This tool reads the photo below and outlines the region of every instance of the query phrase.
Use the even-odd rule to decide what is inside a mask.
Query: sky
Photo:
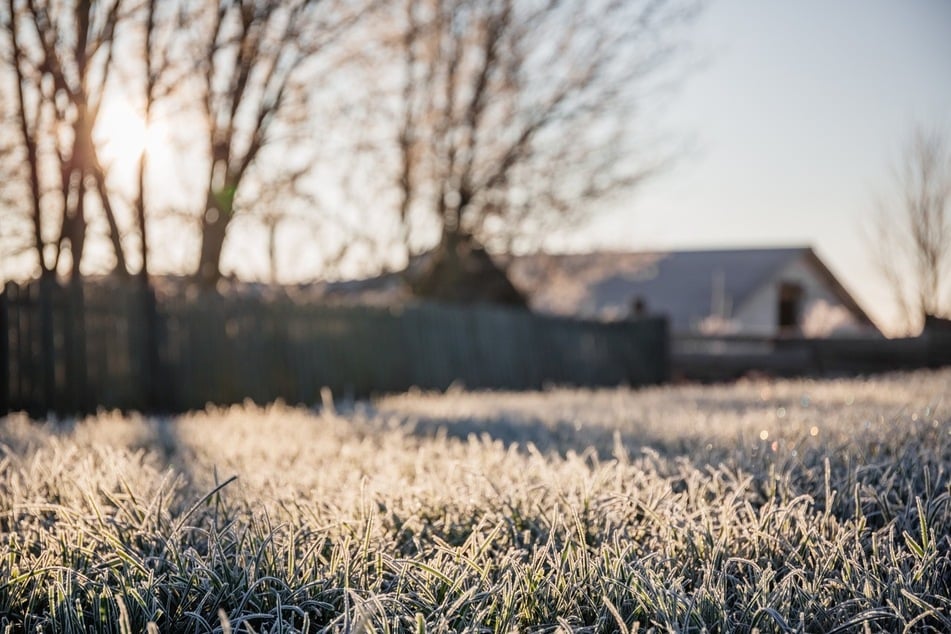
[[[888,293],[872,272],[862,229],[882,196],[887,196],[904,145],[918,124],[943,130],[951,139],[951,0],[712,0],[691,31],[690,55],[701,62],[670,100],[659,125],[672,133],[690,137],[690,147],[666,173],[648,183],[572,238],[568,248],[648,249],[788,245],[810,245],[876,321],[887,328],[894,318]]]

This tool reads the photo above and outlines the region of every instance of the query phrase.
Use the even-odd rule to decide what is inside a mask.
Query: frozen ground
[[[617,631],[637,627],[662,631],[863,631],[951,631],[951,487],[951,370],[838,381],[747,381],[732,386],[496,393],[407,394],[323,409],[238,406],[161,420],[107,413],[83,421],[33,422],[15,415],[0,422],[0,579],[0,625],[19,629],[141,631],[151,622],[162,631],[256,630]]]

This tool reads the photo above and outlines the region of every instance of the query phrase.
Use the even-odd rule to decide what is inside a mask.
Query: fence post
[[[141,368],[140,381],[144,383],[140,388],[140,393],[144,398],[144,409],[154,412],[160,408],[160,395],[164,390],[163,372],[160,363],[160,355],[159,348],[161,340],[159,332],[160,324],[157,307],[157,299],[152,286],[146,277],[140,284],[142,319],[142,334],[137,352],[141,359]]]
[[[8,294],[7,289],[11,287],[8,282],[5,289],[0,294],[0,415],[4,415],[10,412],[10,388],[9,384],[10,374],[10,356],[9,333],[8,302]]]
[[[670,381],[672,374],[672,337],[670,333],[670,320],[665,316],[655,317],[655,329],[646,329],[649,340],[654,342],[658,350],[659,361],[656,366],[656,373],[653,378],[653,382],[660,384]],[[641,337],[645,336],[642,332]]]
[[[85,296],[83,282],[75,279],[69,282],[66,305],[68,319],[64,320],[64,340],[66,377],[69,407],[75,413],[86,413],[94,410],[96,405],[95,400],[89,392],[87,382],[87,345]]]
[[[53,410],[56,398],[53,308],[53,293],[56,287],[56,281],[50,276],[45,276],[40,279],[39,288],[40,346],[40,362],[42,382],[42,402],[34,413],[38,416],[46,416]]]
[[[8,367],[9,377],[9,410],[22,409],[24,398],[24,381],[23,324],[22,295],[21,288],[15,283],[7,283],[5,291],[7,307],[8,307],[7,319],[10,327],[8,331],[10,337],[8,344],[9,363]]]

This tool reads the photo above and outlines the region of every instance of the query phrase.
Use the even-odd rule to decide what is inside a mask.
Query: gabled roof
[[[808,246],[781,248],[697,250],[645,253],[605,252],[557,255],[537,254],[511,258],[508,272],[514,283],[530,295],[533,309],[545,312],[604,318],[627,316],[634,298],[642,298],[649,312],[668,314],[674,331],[690,330],[714,311],[713,297],[725,297],[734,308],[740,306],[780,270],[796,260],[805,259],[827,283],[830,289],[861,323],[872,324],[865,313]]]

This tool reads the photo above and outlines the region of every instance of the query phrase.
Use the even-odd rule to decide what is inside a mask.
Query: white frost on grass
[[[673,630],[823,631],[853,623],[873,631],[951,629],[951,482],[946,466],[951,462],[951,369],[840,381],[745,381],[729,386],[687,386],[594,390],[554,389],[536,393],[464,392],[395,395],[326,413],[281,405],[216,408],[169,419],[104,414],[82,420],[39,423],[14,415],[0,421],[0,578],[0,627],[115,631],[123,609],[137,631],[153,621],[163,630],[219,628],[219,608],[236,628],[344,631],[361,619],[379,630],[553,630],[592,631],[616,627]],[[211,497],[205,495],[233,475],[239,478]]]

